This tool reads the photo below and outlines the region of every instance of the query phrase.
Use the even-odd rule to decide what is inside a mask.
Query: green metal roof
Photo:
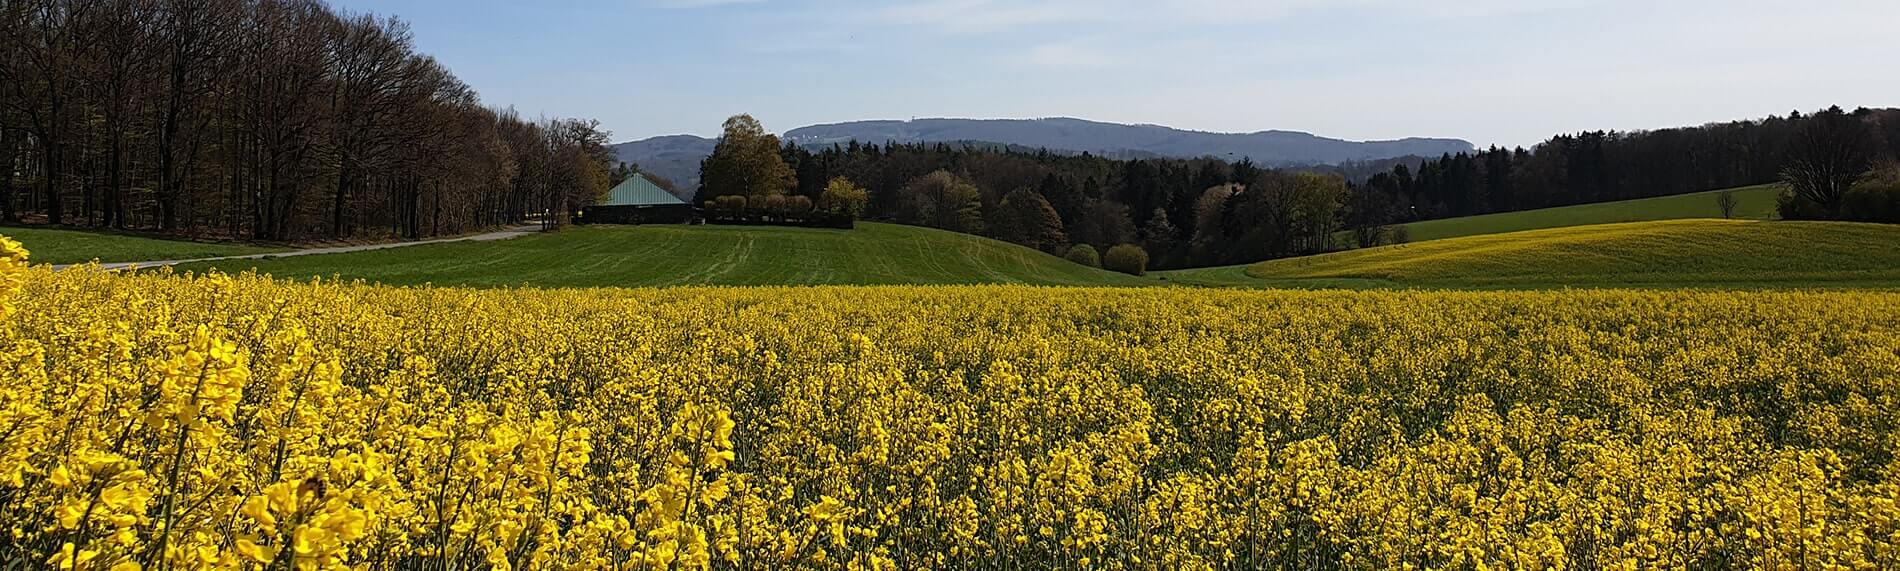
[[[610,191],[607,197],[596,206],[641,206],[686,204],[686,202],[659,187],[641,175],[636,173]]]

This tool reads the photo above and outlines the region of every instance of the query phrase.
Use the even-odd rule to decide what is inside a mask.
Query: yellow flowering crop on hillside
[[[938,287],[485,291],[28,269],[16,244],[0,241],[0,522],[0,566],[66,569],[556,569],[1279,568],[1407,569],[1900,568],[1900,294],[1634,292],[1404,293]]]

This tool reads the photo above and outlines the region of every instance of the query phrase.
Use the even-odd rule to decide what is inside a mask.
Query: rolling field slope
[[[1474,236],[1269,261],[1247,267],[1243,274],[1257,286],[1493,288],[1548,287],[1887,287],[1900,286],[1900,226],[1855,223],[1738,221],[1697,219],[1596,225]],[[1231,286],[1247,283],[1223,267],[1199,271],[1212,281],[1227,280]]]
[[[230,274],[253,268],[280,278],[341,277],[397,285],[432,284],[483,287],[516,286],[559,287],[626,287],[694,285],[939,284],[1014,283],[1057,285],[1144,285],[1154,281],[1081,266],[1038,251],[990,239],[933,229],[862,222],[856,230],[723,226],[588,226],[499,242],[439,244],[370,252],[188,264],[178,269],[202,271],[215,267]]]
[[[1690,219],[1720,219],[1721,213],[1715,202],[1720,190],[1688,194],[1425,221],[1405,224],[1413,244],[1443,239],[1610,223]],[[1261,287],[1267,284],[1248,274],[1249,264],[1152,272],[1159,279],[1178,284],[1217,287]],[[1730,189],[1738,201],[1733,217],[1739,220],[1769,220],[1777,217],[1776,202],[1782,188],[1778,183]],[[1291,285],[1298,287],[1364,287],[1364,280],[1352,279],[1334,280],[1310,278]],[[1336,237],[1342,244],[1350,241],[1350,233],[1342,232]]]
[[[111,262],[198,258],[265,253],[282,249],[233,244],[163,239],[102,232],[8,226],[0,228],[0,234],[27,244],[31,251],[33,263],[66,264],[92,261]]]
[[[1631,200],[1599,203],[1415,222],[1405,225],[1413,242],[1477,235],[1594,224],[1694,218],[1721,218],[1722,214],[1716,204],[1716,197],[1722,190]],[[1776,218],[1776,200],[1782,188],[1778,183],[1731,189],[1738,202],[1733,218],[1747,220],[1761,220]]]

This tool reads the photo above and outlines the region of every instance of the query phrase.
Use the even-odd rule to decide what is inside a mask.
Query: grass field
[[[1720,190],[1688,194],[1427,221],[1405,224],[1413,244],[1445,239],[1587,225],[1666,220],[1722,218],[1715,199]],[[1172,283],[1214,287],[1381,287],[1393,285],[1387,280],[1356,278],[1303,278],[1290,282],[1267,283],[1248,274],[1249,265],[1238,265],[1153,272],[1156,277]],[[1780,185],[1769,184],[1729,189],[1738,198],[1734,218],[1740,220],[1769,220],[1776,217],[1776,201],[1781,189]],[[1342,233],[1340,240],[1350,239]]]
[[[1595,224],[1695,218],[1723,218],[1716,204],[1718,190],[1670,196],[1425,221],[1406,224],[1412,242],[1418,242],[1456,237]],[[1775,218],[1777,197],[1781,191],[1781,185],[1771,184],[1731,189],[1738,201],[1733,218],[1745,220],[1762,220]]]
[[[162,239],[89,231],[18,227],[0,227],[0,234],[25,243],[32,253],[32,262],[58,264],[81,263],[90,261],[113,262],[186,259],[263,253],[282,250],[255,246]]]
[[[863,222],[854,230],[729,226],[605,226],[571,227],[559,232],[494,242],[427,245],[381,251],[191,264],[178,269],[200,271],[215,267],[230,274],[254,268],[280,278],[341,277],[397,285],[433,284],[484,287],[516,286],[559,287],[628,287],[690,285],[943,284],[1012,283],[1055,285],[1144,285],[1154,281],[1081,266],[1038,251],[990,239],[932,229]]]
[[[1745,287],[1900,287],[1900,229],[1867,225],[1763,222],[1772,216],[1777,186],[1737,188],[1739,221],[1670,219],[1717,216],[1714,192],[1423,222],[1411,225],[1414,243],[1238,266],[1158,272],[1144,279],[1082,267],[1039,252],[989,239],[917,227],[867,223],[852,231],[767,227],[697,226],[579,227],[502,242],[440,244],[381,251],[187,264],[181,270],[240,272],[253,269],[282,278],[339,277],[399,285],[618,287],[693,285],[951,284],[1000,283],[1109,286],[1180,285],[1223,287],[1364,288]],[[266,252],[262,248],[60,230],[4,229],[34,249],[36,262],[119,261],[202,257]]]
[[[1237,273],[1233,267],[1167,273],[1171,281],[1210,285],[1270,287],[1308,287],[1545,288],[1564,287],[1900,287],[1900,226],[1852,223],[1709,220],[1675,220],[1582,226],[1465,237],[1269,261],[1249,266]]]

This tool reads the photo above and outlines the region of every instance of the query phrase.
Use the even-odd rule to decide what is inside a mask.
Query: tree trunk
[[[123,229],[125,225],[121,208],[123,192],[123,134],[119,128],[115,127],[112,132],[107,164],[108,179],[105,191],[102,225]]]
[[[168,111],[163,123],[157,149],[160,175],[157,194],[160,210],[160,230],[173,230],[177,228],[177,206],[176,202],[178,181],[174,174],[175,170],[174,144],[176,133],[176,118],[174,113]]]
[[[96,197],[98,193],[96,175],[96,165],[89,160],[80,164],[77,170],[79,174],[78,181],[81,190],[82,200],[80,215],[84,219],[85,226],[92,227],[98,225],[97,214],[98,214]],[[91,148],[91,141],[82,139],[81,148]]]
[[[14,207],[14,181],[18,152],[17,143],[15,139],[13,130],[0,128],[0,219],[9,222],[18,222],[18,217]]]
[[[181,193],[182,177],[177,173],[175,152],[180,131],[180,116],[184,110],[186,95],[184,91],[189,68],[186,62],[187,54],[182,46],[174,44],[169,76],[169,92],[161,121],[157,147],[160,174],[158,183],[157,194],[160,210],[160,228],[164,230],[176,230],[178,226],[177,200]]]
[[[420,230],[421,182],[419,178],[412,177],[409,183],[408,198],[405,208],[407,215],[407,238],[412,239],[420,239]]]
[[[338,180],[334,196],[332,230],[332,238],[342,239],[347,233],[345,216],[347,200],[353,184],[353,171],[349,157],[345,155],[339,166]]]
[[[227,207],[225,213],[230,235],[233,239],[242,236],[242,220],[243,198],[242,194],[243,172],[239,137],[233,136],[231,140],[231,149],[227,152],[230,162],[230,173],[228,187]]]
[[[43,192],[47,217],[50,224],[59,225],[63,223],[63,211],[60,193],[60,187],[63,180],[63,175],[60,157],[61,144],[57,140],[57,136],[44,141],[44,181]]]
[[[252,155],[251,172],[248,183],[249,187],[250,208],[252,212],[252,221],[251,235],[256,238],[263,239],[267,238],[268,230],[265,224],[266,216],[264,209],[268,206],[265,194],[264,176],[261,146],[259,138],[254,135],[250,138],[254,147],[250,150]]]

